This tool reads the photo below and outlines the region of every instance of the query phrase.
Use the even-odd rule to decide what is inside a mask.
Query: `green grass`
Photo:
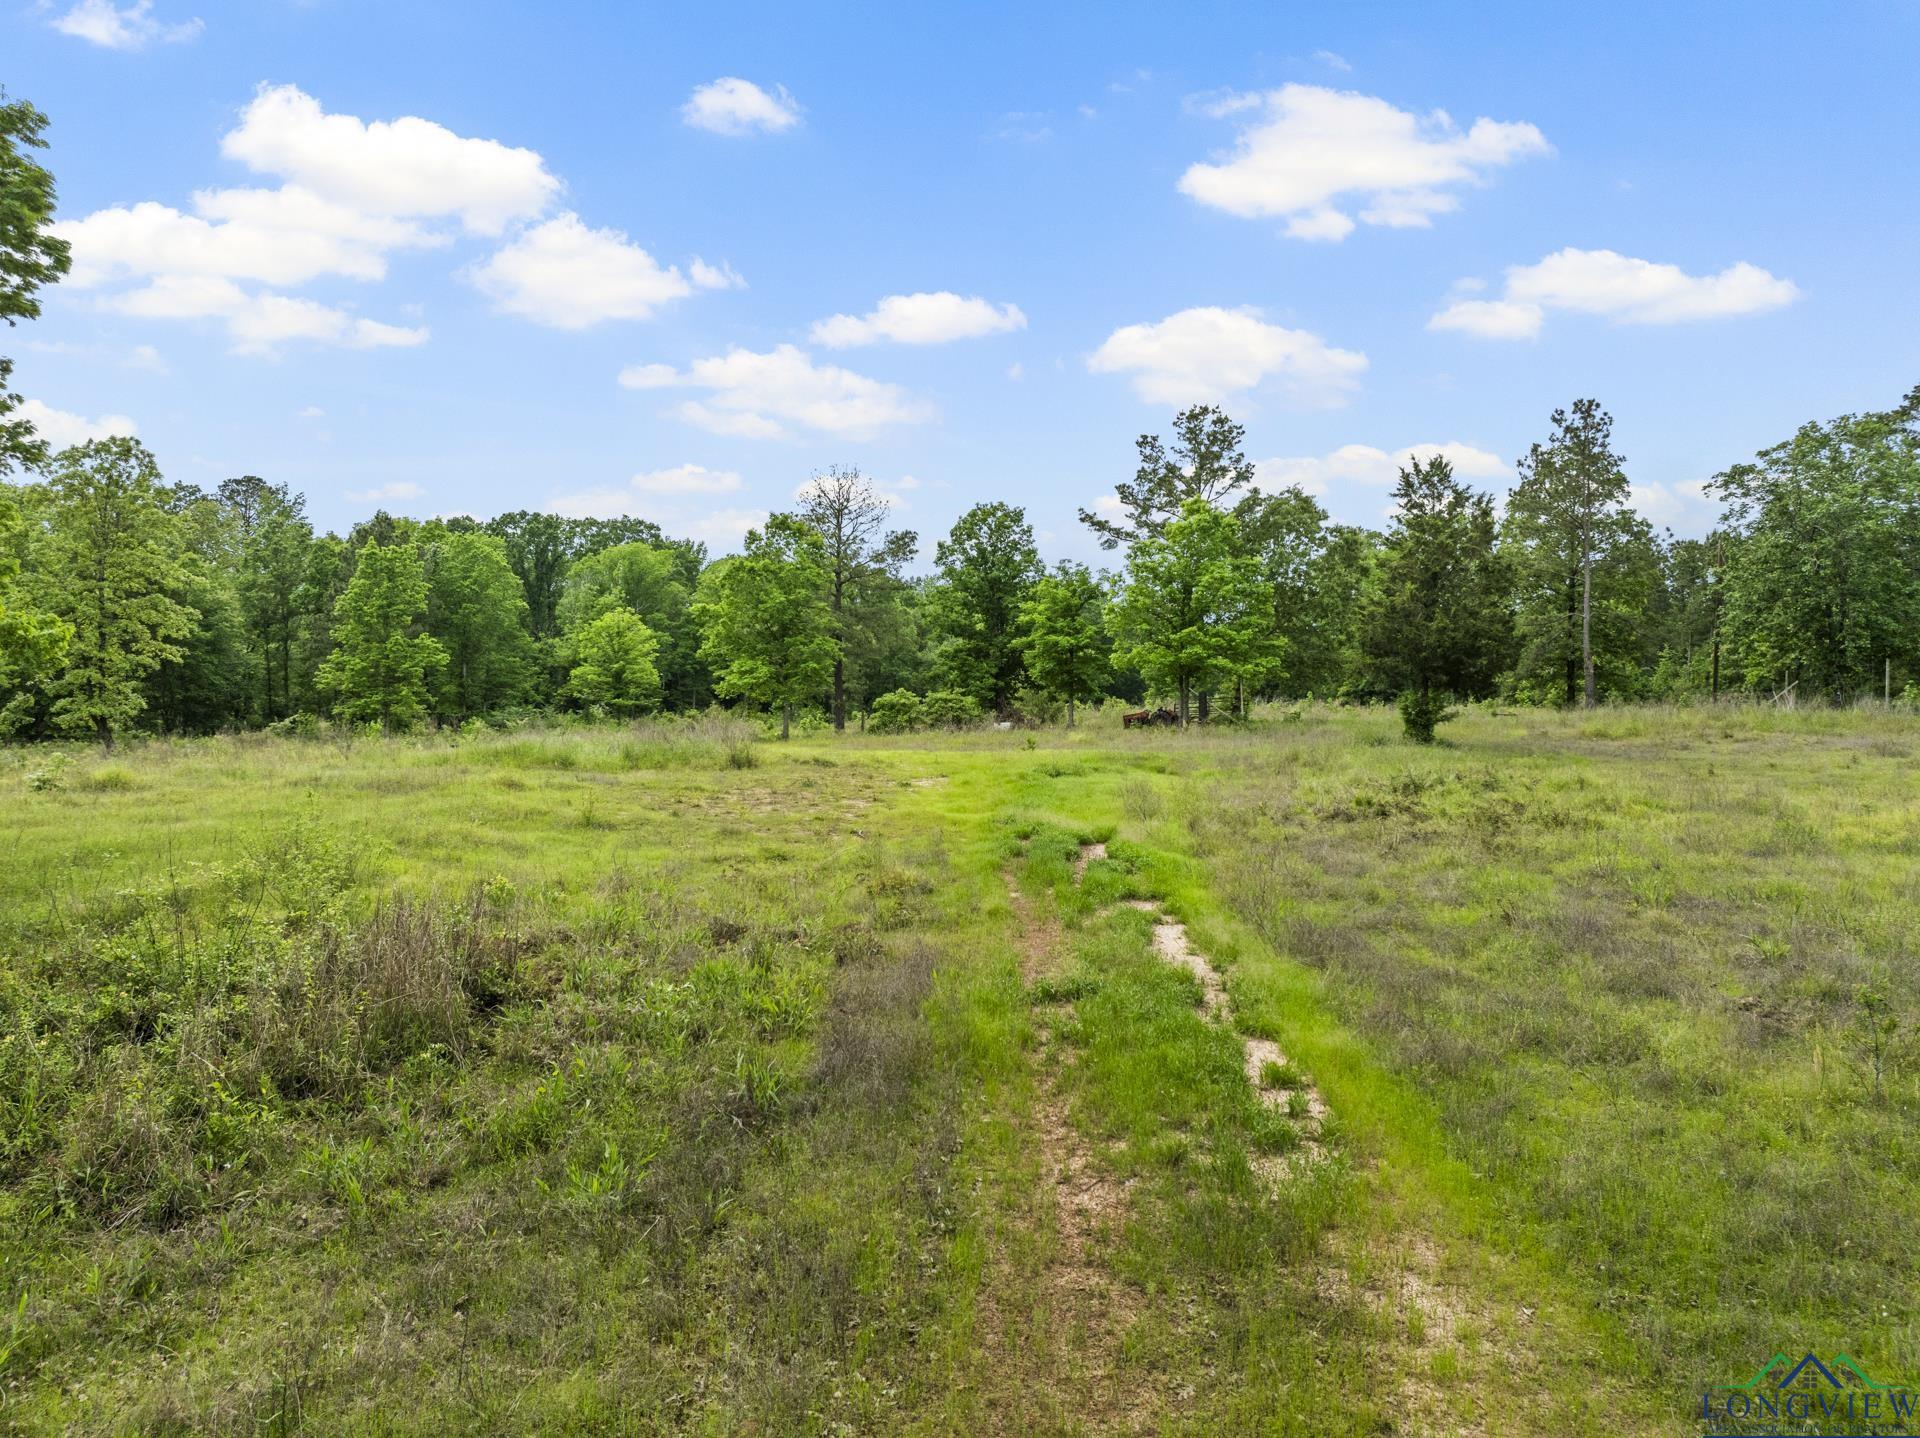
[[[1915,1026],[1920,1020],[1920,725],[1867,710],[1468,711],[1431,750],[1402,743],[1392,714],[1304,705],[1290,721],[1186,735],[1095,731],[756,741],[726,725],[531,730],[412,740],[242,738],[0,753],[9,847],[0,893],[0,1425],[26,1432],[1080,1432],[1683,1431],[1703,1385],[1741,1380],[1778,1349],[1849,1352],[1880,1380],[1920,1379],[1907,1238],[1920,1214]],[[1113,1372],[1075,1371],[1074,1335],[1048,1332],[1045,1287],[1061,1261],[1035,1115],[1043,1087],[1068,1106],[1071,1140],[1126,1198],[1096,1261],[1127,1301]],[[1305,1103],[1262,1105],[1245,1079],[1237,1037],[1205,1021],[1192,979],[1157,960],[1132,897],[1158,902],[1224,974],[1242,1032],[1278,1039],[1290,1061],[1268,1087],[1316,1086],[1332,1108],[1327,1164],[1290,1169]],[[1023,986],[1008,868],[1059,947],[1048,973]],[[1074,884],[1080,843],[1108,847]]]

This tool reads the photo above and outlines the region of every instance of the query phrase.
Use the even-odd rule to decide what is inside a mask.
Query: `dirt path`
[[[1261,1101],[1271,1107],[1285,1109],[1300,1137],[1300,1147],[1292,1153],[1260,1159],[1259,1167],[1270,1180],[1282,1179],[1300,1165],[1317,1162],[1325,1157],[1324,1128],[1330,1111],[1318,1091],[1289,1061],[1276,1041],[1268,1038],[1240,1035],[1245,1074]],[[1193,947],[1186,926],[1168,916],[1152,900],[1124,900],[1126,906],[1154,915],[1153,948],[1164,961],[1193,975],[1199,984],[1202,1010],[1210,1021],[1232,1031],[1235,1026],[1232,1004],[1222,977],[1209,960]],[[1104,843],[1083,844],[1073,866],[1074,883],[1082,882],[1089,866],[1107,857]]]
[[[1070,1002],[1036,1007],[1037,1042],[1032,1137],[1040,1168],[1039,1199],[1031,1216],[1037,1231],[1027,1236],[1038,1266],[1011,1272],[1005,1254],[988,1325],[997,1332],[1001,1370],[988,1431],[1009,1433],[1078,1432],[1152,1433],[1161,1408],[1149,1375],[1124,1370],[1123,1338],[1142,1308],[1142,1296],[1115,1277],[1108,1258],[1127,1217],[1130,1187],[1096,1156],[1073,1123],[1062,1079],[1071,1054],[1056,1033],[1073,1016]],[[1066,956],[1058,918],[1042,912],[1019,890],[1010,873],[1005,876],[1018,926],[1016,941],[1024,984],[1030,988],[1063,968]]]

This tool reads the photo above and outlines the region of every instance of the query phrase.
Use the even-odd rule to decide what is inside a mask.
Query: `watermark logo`
[[[1778,1352],[1745,1383],[1713,1386],[1702,1393],[1700,1417],[1707,1426],[1707,1438],[1768,1435],[1871,1434],[1886,1438],[1920,1438],[1920,1392],[1903,1383],[1884,1383],[1871,1378],[1857,1362],[1842,1352],[1824,1360],[1811,1351],[1794,1361],[1787,1352]]]

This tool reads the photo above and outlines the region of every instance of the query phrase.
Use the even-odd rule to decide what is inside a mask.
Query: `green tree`
[[[1123,517],[1111,519],[1082,508],[1078,516],[1098,537],[1102,547],[1111,550],[1158,534],[1180,517],[1190,499],[1217,506],[1254,481],[1255,467],[1242,452],[1245,429],[1215,405],[1195,405],[1177,413],[1173,422],[1173,443],[1169,446],[1156,435],[1142,434],[1136,441],[1138,460],[1134,478],[1114,486]]]
[[[1402,468],[1394,494],[1398,509],[1382,550],[1377,585],[1365,624],[1366,649],[1386,684],[1401,694],[1408,736],[1427,743],[1444,715],[1445,695],[1469,697],[1484,694],[1505,662],[1511,640],[1511,617],[1506,603],[1511,581],[1498,549],[1491,496],[1474,493],[1454,479],[1450,462],[1436,454]]]
[[[1063,561],[1052,574],[1037,581],[1021,609],[1022,633],[1019,642],[1027,670],[1043,693],[1066,702],[1068,727],[1074,726],[1076,702],[1097,700],[1110,678],[1109,656],[1112,648],[1105,621],[1105,595],[1097,578],[1083,565]]]
[[[61,665],[72,633],[71,626],[36,602],[22,578],[28,530],[10,486],[0,483],[0,737],[14,732],[30,718],[37,693]]]
[[[328,695],[319,682],[319,670],[333,650],[334,614],[353,572],[353,555],[345,541],[332,534],[317,537],[308,550],[302,576],[294,594],[295,644],[292,702],[295,709],[323,713],[328,706]]]
[[[803,491],[798,517],[819,531],[824,545],[834,636],[841,648],[832,675],[831,713],[835,730],[845,730],[848,701],[848,669],[895,632],[904,585],[900,572],[917,550],[917,535],[911,531],[885,531],[889,503],[858,469],[835,466],[814,475]]]
[[[829,683],[839,646],[832,634],[832,613],[828,606],[825,546],[816,530],[790,515],[774,514],[761,529],[748,531],[743,553],[713,565],[699,586],[694,610],[703,635],[700,651],[717,676],[716,693],[779,708],[782,739],[789,738],[794,706],[821,694]]]
[[[692,552],[685,547],[662,541],[627,541],[587,554],[571,565],[556,612],[562,632],[568,634],[613,608],[628,608],[641,616],[660,641],[658,664],[666,702],[675,707],[690,708],[706,703],[711,680],[699,658],[699,633],[691,610],[691,596],[699,571],[689,563]]]
[[[575,554],[576,539],[572,521],[545,512],[515,511],[499,515],[487,523],[486,529],[502,539],[509,563],[520,580],[529,610],[529,628],[536,638],[548,638],[559,632],[558,607],[566,575]]]
[[[1890,662],[1911,676],[1920,657],[1920,391],[1919,387],[1894,411],[1840,417],[1828,423],[1804,425],[1792,438],[1715,477],[1710,488],[1725,502],[1724,524],[1737,533],[1724,574],[1724,629],[1747,683],[1795,684],[1839,698],[1877,690]]]
[[[600,614],[570,635],[570,647],[575,659],[565,691],[587,705],[601,707],[617,715],[628,716],[658,707],[662,685],[654,660],[660,641],[639,615],[629,608],[613,608]]]
[[[64,277],[70,266],[69,245],[51,233],[57,205],[53,176],[29,152],[45,148],[46,116],[26,101],[8,99],[0,89],[0,316],[10,327],[40,314],[39,289]],[[17,466],[36,467],[46,460],[46,446],[34,436],[30,423],[13,416],[20,400],[8,390],[12,371],[12,359],[0,356],[0,477]]]
[[[256,682],[259,657],[250,651],[243,613],[236,591],[238,549],[235,518],[223,504],[191,485],[172,489],[168,506],[176,521],[180,563],[177,581],[167,595],[196,615],[192,631],[181,644],[179,656],[162,661],[145,680],[144,689],[150,720],[163,731],[205,734],[258,719]]]
[[[232,519],[236,550],[232,558],[234,588],[248,640],[258,668],[261,718],[268,723],[286,716],[293,708],[294,652],[299,616],[298,598],[313,541],[313,529],[306,517],[304,496],[250,475],[224,481],[216,494]]]
[[[1258,560],[1246,553],[1237,519],[1197,496],[1186,501],[1177,519],[1163,530],[1135,541],[1128,557],[1125,584],[1109,618],[1115,638],[1114,662],[1135,668],[1157,691],[1177,693],[1180,724],[1187,725],[1192,692],[1279,662],[1285,642],[1272,631]]]
[[[410,727],[427,714],[430,681],[447,664],[447,654],[438,640],[419,631],[429,593],[422,559],[413,544],[386,545],[374,541],[361,550],[352,578],[335,606],[332,630],[335,648],[320,668],[318,682],[333,695],[336,712],[351,720],[378,720],[389,733]]]
[[[1509,496],[1502,536],[1516,580],[1521,674],[1550,674],[1564,681],[1564,703],[1597,703],[1596,605],[1599,613],[1600,647],[1611,656],[1630,656],[1638,641],[1637,623],[1648,598],[1652,533],[1627,506],[1629,488],[1621,457],[1612,451],[1611,418],[1593,399],[1583,399],[1551,416],[1552,432],[1545,444],[1535,443],[1519,464],[1519,481]]]
[[[534,645],[527,628],[528,609],[520,582],[509,563],[500,537],[480,531],[448,533],[430,548],[426,628],[447,653],[438,688],[439,713],[462,720],[519,700],[527,690]]]
[[[997,502],[976,505],[962,515],[936,549],[936,577],[927,594],[932,617],[943,640],[935,661],[944,687],[967,693],[996,714],[1005,714],[1025,674],[1019,639],[1021,606],[1043,572],[1024,509]]]
[[[40,573],[48,588],[45,605],[72,630],[62,671],[47,685],[56,727],[91,734],[108,747],[147,706],[141,684],[161,663],[182,657],[181,642],[193,633],[197,614],[172,597],[185,586],[179,521],[165,506],[166,493],[154,457],[134,439],[109,437],[69,449],[56,456],[48,487],[48,550]]]

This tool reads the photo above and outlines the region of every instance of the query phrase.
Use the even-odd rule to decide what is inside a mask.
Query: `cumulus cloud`
[[[1326,495],[1336,486],[1352,484],[1386,487],[1396,482],[1400,468],[1437,454],[1449,461],[1460,478],[1491,479],[1510,477],[1509,467],[1492,452],[1457,441],[1411,445],[1391,452],[1369,445],[1348,443],[1323,456],[1285,457],[1260,460],[1256,466],[1261,485],[1270,490],[1294,485],[1311,495]]]
[[[1156,323],[1128,325],[1114,331],[1086,362],[1091,372],[1129,374],[1137,396],[1150,403],[1174,405],[1218,401],[1271,383],[1296,402],[1314,406],[1338,404],[1369,364],[1364,354],[1332,347],[1313,333],[1266,323],[1256,308],[1201,307],[1181,311]]]
[[[691,389],[705,392],[705,398],[684,400],[673,411],[685,421],[716,433],[755,438],[784,438],[793,426],[852,439],[865,439],[888,425],[919,422],[932,416],[929,408],[899,387],[829,364],[818,364],[798,347],[783,344],[765,354],[735,347],[723,355],[695,360],[683,370],[661,364],[630,366],[619,374],[620,385],[632,389]]]
[[[1713,275],[1689,275],[1677,266],[1628,257],[1613,251],[1565,248],[1534,264],[1507,268],[1504,295],[1498,300],[1456,300],[1430,318],[1428,329],[1460,331],[1485,338],[1514,339],[1537,336],[1548,311],[1559,310],[1596,315],[1624,324],[1669,324],[1765,312],[1789,304],[1800,295],[1794,283],[1747,262],[1738,262]]]
[[[689,264],[689,278],[696,288],[718,290],[747,288],[746,281],[725,260],[718,266],[709,264],[700,257],[696,255]]]
[[[358,349],[417,346],[430,337],[424,327],[402,327],[351,315],[348,311],[303,297],[250,293],[230,281],[216,277],[162,275],[141,288],[110,297],[104,304],[118,312],[138,317],[172,319],[219,318],[225,322],[237,353],[268,354],[289,341],[307,341]]]
[[[444,221],[484,235],[541,213],[560,186],[536,153],[462,135],[419,117],[370,122],[332,113],[294,86],[263,86],[220,142],[223,154],[284,182],[277,187],[212,188],[194,193],[191,213],[155,201],[113,206],[54,227],[73,247],[72,287],[87,290],[144,280],[101,301],[106,308],[156,318],[221,318],[242,352],[267,352],[283,341],[308,341],[364,348],[421,343],[427,331],[360,318],[310,299],[274,292],[327,276],[370,282],[384,278],[392,252],[448,244]]]
[[[732,493],[741,488],[743,478],[735,471],[709,469],[696,464],[684,464],[676,467],[633,474],[625,487],[608,487],[558,496],[549,501],[548,511],[575,518],[615,518],[643,508],[657,508],[657,500]]]
[[[355,503],[379,503],[410,500],[422,497],[425,492],[421,486],[411,481],[398,481],[360,491],[346,492],[345,499]]]
[[[1027,319],[1018,307],[943,291],[886,296],[865,316],[838,314],[814,323],[810,335],[815,342],[835,349],[884,341],[918,345],[935,344],[1025,329]]]
[[[516,231],[497,251],[465,273],[501,310],[558,328],[579,329],[607,319],[643,319],[694,290],[740,287],[744,283],[731,266],[694,259],[685,275],[612,229],[591,229],[571,210],[539,222],[562,185],[534,151],[461,135],[420,117],[371,122],[327,110],[294,86],[262,86],[220,145],[224,154],[283,182],[277,187],[214,188],[194,193],[190,213],[156,201],[112,206],[54,227],[74,248],[70,286],[83,291],[130,285],[100,301],[105,308],[156,318],[221,318],[240,351],[264,352],[283,342],[304,341],[362,348],[418,344],[427,330],[354,317],[342,309],[280,291],[326,277],[368,282],[384,279],[394,252],[450,245],[457,230],[489,236]]]
[[[153,14],[152,0],[136,0],[127,6],[117,6],[109,0],[79,0],[50,22],[54,30],[109,49],[136,50],[154,42],[176,43],[196,37],[204,27],[201,19],[195,18],[179,23],[165,23]]]
[[[364,214],[397,217],[457,216],[468,231],[497,235],[511,221],[538,216],[562,188],[535,151],[462,135],[415,115],[370,123],[351,115],[326,112],[319,102],[292,85],[263,86],[242,114],[239,125],[222,138],[222,153],[258,172],[271,174]]]
[[[498,310],[556,328],[581,329],[610,319],[645,320],[661,305],[691,294],[693,286],[676,267],[662,267],[646,250],[630,242],[625,234],[609,229],[590,229],[570,211],[527,231],[471,272],[474,284],[493,299]]]
[[[724,77],[696,88],[680,110],[684,124],[722,135],[739,136],[757,131],[770,133],[784,131],[799,123],[801,108],[784,86],[776,85],[772,93],[747,80],[736,77]]]
[[[363,214],[292,186],[281,190],[208,190],[194,195],[195,215],[152,201],[104,209],[54,227],[72,245],[74,261],[69,283],[79,289],[95,288],[127,277],[201,275],[289,286],[327,275],[374,281],[386,274],[386,255],[390,250],[446,243],[412,223]]]
[[[53,408],[36,399],[26,398],[13,410],[13,417],[30,422],[37,437],[55,451],[74,445],[111,436],[135,437],[138,428],[132,418],[117,414],[104,414],[93,418]]]
[[[1457,209],[1460,186],[1484,183],[1492,172],[1521,158],[1552,152],[1543,134],[1532,124],[1479,118],[1463,132],[1443,110],[1420,117],[1376,97],[1304,84],[1292,84],[1261,94],[1216,96],[1202,107],[1216,118],[1239,117],[1242,127],[1232,154],[1193,165],[1181,176],[1178,189],[1197,201],[1244,218],[1281,218],[1293,238],[1326,241],[1342,240],[1359,223],[1398,228],[1430,226],[1434,215]]]

